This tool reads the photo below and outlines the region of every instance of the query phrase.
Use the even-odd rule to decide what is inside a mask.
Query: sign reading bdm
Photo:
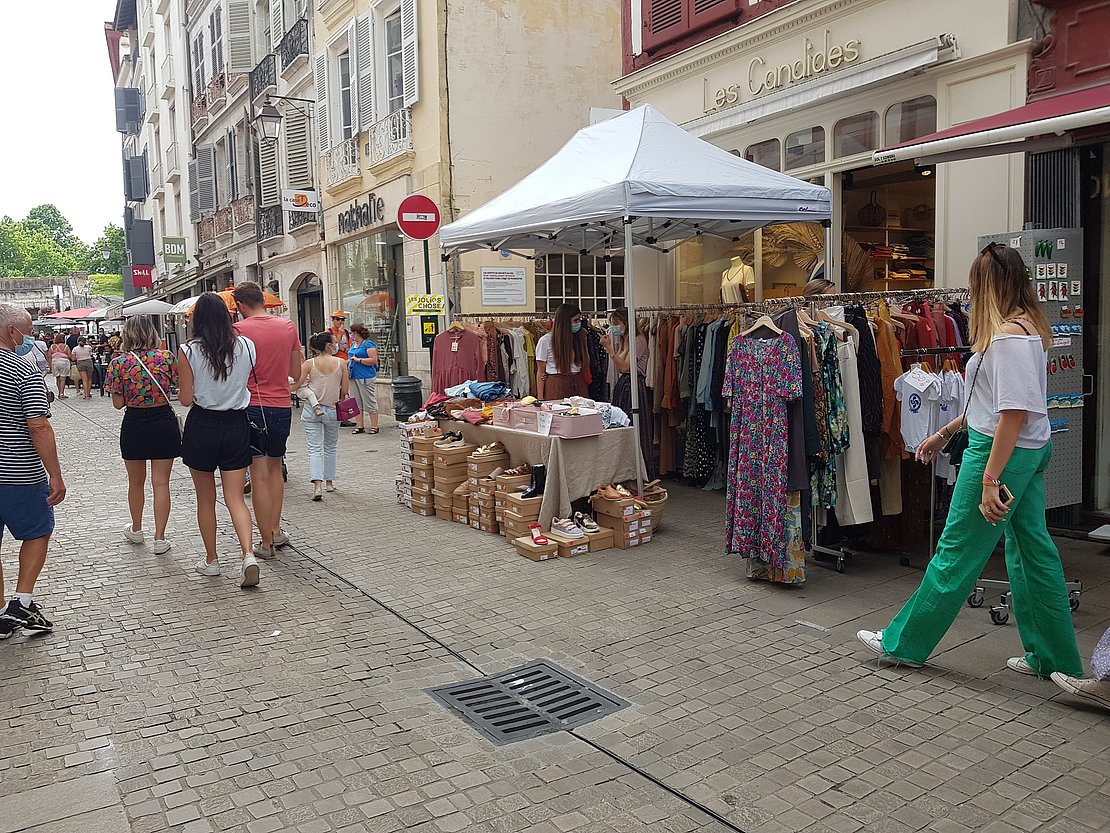
[[[187,256],[186,241],[184,237],[163,237],[163,259],[166,264],[185,264],[187,261]]]
[[[419,313],[433,313],[442,314],[446,308],[445,296],[441,294],[423,294],[411,293],[406,295],[406,314],[411,315]]]
[[[318,193],[312,190],[297,190],[283,189],[282,194],[282,210],[312,213],[319,213],[320,205]]]
[[[438,206],[430,199],[423,195],[415,194],[405,198],[398,207],[397,215],[399,228],[404,235],[411,239],[421,241],[429,239],[436,234],[440,225],[440,212]]]

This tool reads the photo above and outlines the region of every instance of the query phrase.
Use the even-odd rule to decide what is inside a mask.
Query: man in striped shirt
[[[5,529],[21,543],[17,586],[11,600],[0,613],[0,641],[22,628],[29,631],[50,632],[53,626],[33,597],[34,585],[45,563],[50,537],[54,528],[54,507],[64,499],[66,491],[60,468],[54,433],[49,421],[50,413],[45,383],[33,362],[25,356],[33,342],[32,319],[23,308],[0,302],[0,545]],[[3,572],[0,568],[0,605],[4,598]]]

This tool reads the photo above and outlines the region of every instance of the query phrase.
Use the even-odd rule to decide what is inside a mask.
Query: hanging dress
[[[802,396],[801,367],[798,347],[792,336],[783,332],[778,338],[764,340],[737,336],[729,350],[722,394],[731,407],[731,449],[728,467],[726,517],[726,553],[753,560],[752,568],[765,567],[768,572],[785,575],[788,571],[786,518],[788,513],[787,474],[787,402]]]

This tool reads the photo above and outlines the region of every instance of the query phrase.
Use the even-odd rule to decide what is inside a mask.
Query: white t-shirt
[[[945,371],[941,377],[941,396],[935,403],[936,411],[934,425],[934,433],[960,415],[964,397],[964,380],[961,374],[953,371]],[[957,469],[951,464],[947,455],[941,454],[936,459],[936,475],[945,479],[948,484],[955,484],[957,476]]]
[[[546,372],[549,374],[558,374],[559,371],[554,359],[552,334],[548,333],[540,337],[536,345],[535,356],[537,361],[544,361],[546,366]],[[581,373],[581,367],[577,364],[571,364],[571,373],[576,374]]]
[[[965,373],[970,400],[967,406],[967,421],[971,429],[993,437],[997,429],[1000,410],[1023,410],[1029,412],[1016,442],[1018,448],[1040,449],[1051,439],[1051,426],[1048,418],[1047,399],[1047,355],[1040,336],[1003,334],[995,337],[985,353],[974,355],[968,363]],[[976,380],[976,369],[981,366]]]
[[[182,350],[192,370],[194,378],[193,400],[195,404],[206,410],[225,411],[245,409],[249,405],[251,397],[248,382],[252,383],[251,372],[256,355],[255,344],[249,339],[239,335],[236,344],[233,364],[225,380],[216,378],[207,359],[197,345],[191,342],[182,345]]]
[[[937,374],[915,368],[900,376],[895,382],[895,389],[898,399],[901,403],[901,432],[907,451],[914,452],[922,442],[936,431],[937,402],[942,398],[942,380]]]

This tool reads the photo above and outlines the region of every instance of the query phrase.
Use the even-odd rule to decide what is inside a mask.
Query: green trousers
[[[982,497],[982,478],[991,450],[992,438],[971,430],[969,445],[960,468],[945,528],[920,586],[882,634],[884,653],[895,659],[924,663],[953,623],[1003,534],[1014,614],[1028,663],[1043,677],[1056,670],[1072,676],[1083,676],[1059,553],[1046,528],[1044,474],[1052,454],[1051,442],[1040,450],[1016,448],[1000,478],[1015,497],[1005,521],[991,526],[978,510]]]

